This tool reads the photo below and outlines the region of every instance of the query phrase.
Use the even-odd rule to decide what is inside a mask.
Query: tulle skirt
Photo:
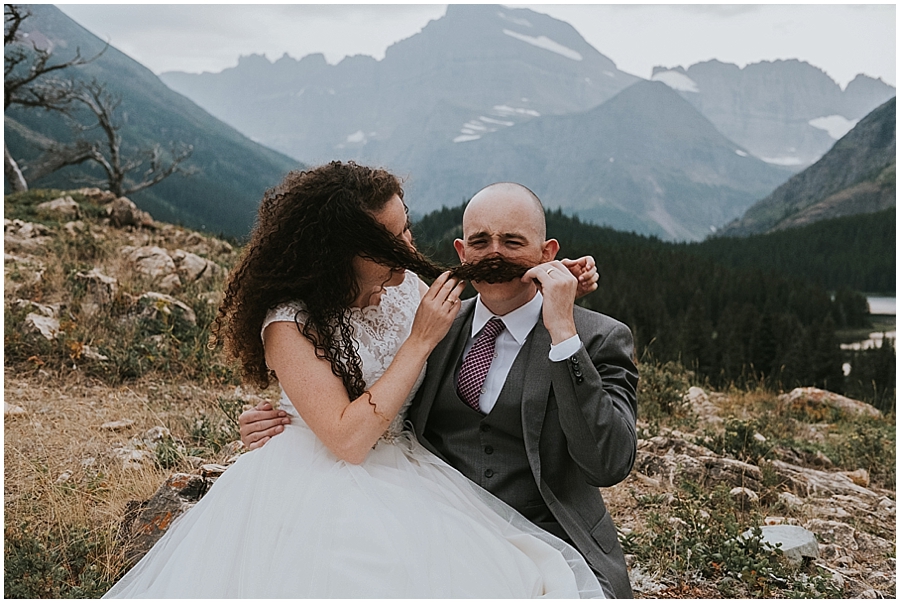
[[[177,521],[143,559],[103,598],[557,598],[604,597],[598,582],[580,554],[564,542],[539,529],[418,444],[408,432],[391,443],[380,441],[362,464],[354,465],[337,459],[297,416],[293,423],[259,450],[246,453],[219,478],[203,499]]]

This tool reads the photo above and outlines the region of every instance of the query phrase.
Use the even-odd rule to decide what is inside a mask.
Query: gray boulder
[[[780,544],[782,552],[789,563],[796,565],[802,564],[804,558],[818,558],[818,544],[814,533],[799,526],[787,525],[761,526],[763,542],[775,547]],[[745,538],[752,536],[752,531],[748,530],[741,535]]]
[[[56,199],[38,204],[35,208],[39,215],[55,218],[74,219],[78,218],[80,213],[79,205],[69,196]]]

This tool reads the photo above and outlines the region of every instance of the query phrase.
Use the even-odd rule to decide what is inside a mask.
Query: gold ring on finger
[[[551,268],[547,270],[547,274],[549,275],[551,273],[556,269],[553,268]]]

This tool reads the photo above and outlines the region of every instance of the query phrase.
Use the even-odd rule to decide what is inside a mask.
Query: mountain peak
[[[534,62],[552,70],[572,68],[561,57],[573,63],[587,62],[598,68],[614,74],[618,71],[613,62],[594,48],[568,23],[528,9],[514,9],[499,5],[451,4],[442,18],[429,22],[420,33],[394,44],[387,49],[385,58],[393,60],[417,61],[430,54],[440,55],[442,60],[467,61],[483,60],[486,56],[496,59]]]
[[[238,58],[238,67],[253,69],[267,67],[271,65],[271,61],[263,54],[255,53],[248,55],[240,55]]]

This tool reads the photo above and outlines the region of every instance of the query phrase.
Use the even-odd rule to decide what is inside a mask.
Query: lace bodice
[[[420,298],[418,276],[408,271],[403,281],[399,286],[386,288],[379,304],[362,308],[352,308],[348,310],[362,365],[363,378],[368,388],[382,376],[392,361],[400,346],[409,335]],[[280,305],[270,310],[262,326],[263,332],[270,323],[282,321],[304,323],[307,315],[302,301]],[[412,391],[382,437],[383,440],[392,441],[402,433],[407,410],[424,376],[424,368]],[[299,417],[286,395],[282,389],[282,405],[286,411]]]

